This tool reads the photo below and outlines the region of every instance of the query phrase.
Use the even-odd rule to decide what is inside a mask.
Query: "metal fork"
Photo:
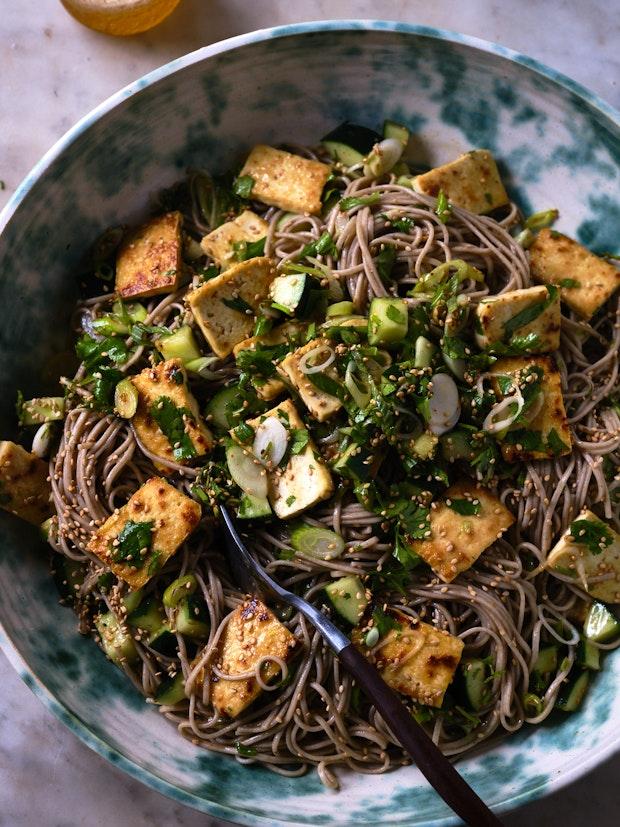
[[[354,646],[349,639],[322,612],[299,596],[283,588],[256,562],[243,543],[226,508],[221,506],[228,563],[236,584],[245,592],[290,605],[302,613],[307,620],[317,628],[340,660],[362,688],[392,732],[414,760],[416,765],[441,797],[464,822],[472,827],[501,827],[501,822],[478,796],[415,720],[396,694],[384,681],[377,670]]]

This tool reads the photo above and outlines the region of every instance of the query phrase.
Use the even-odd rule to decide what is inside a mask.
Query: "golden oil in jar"
[[[90,28],[107,34],[123,36],[131,35],[151,29],[165,19],[176,7],[181,0],[61,0],[62,4],[76,20]]]

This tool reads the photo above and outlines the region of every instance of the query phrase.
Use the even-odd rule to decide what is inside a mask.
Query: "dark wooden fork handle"
[[[496,827],[502,823],[478,796],[415,720],[396,694],[383,680],[378,672],[353,645],[349,645],[339,652],[339,658],[373,703],[390,729],[413,759],[417,767],[446,802],[464,822],[472,827]]]

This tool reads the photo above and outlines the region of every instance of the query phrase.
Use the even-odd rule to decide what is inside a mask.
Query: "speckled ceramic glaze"
[[[240,159],[253,142],[313,142],[344,118],[377,127],[385,117],[404,122],[414,131],[417,161],[441,163],[472,147],[489,147],[498,159],[512,194],[526,210],[560,206],[560,228],[598,251],[617,247],[620,222],[620,121],[619,114],[570,81],[524,57],[471,38],[420,27],[379,22],[329,22],[286,27],[254,33],[211,46],[168,64],[115,95],[71,130],[32,171],[0,218],[4,231],[0,239],[0,434],[10,435],[14,428],[13,403],[18,386],[28,395],[54,389],[57,375],[67,368],[68,323],[74,294],[74,267],[90,241],[108,225],[132,219],[144,209],[150,194],[181,176],[188,165],[220,171]],[[81,739],[118,766],[162,792],[209,813],[247,825],[436,825],[452,823],[447,809],[413,767],[383,776],[341,775],[344,789],[338,796],[322,788],[315,773],[292,781],[203,751],[182,740],[152,706],[148,706],[92,642],[77,635],[73,613],[59,606],[37,531],[0,514],[1,643],[24,680]],[[541,795],[587,771],[620,745],[620,657],[611,655],[593,685],[582,711],[537,729],[529,729],[460,764],[467,779],[490,805],[504,809]]]

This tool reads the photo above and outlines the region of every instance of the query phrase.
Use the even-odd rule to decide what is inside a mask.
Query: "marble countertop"
[[[0,151],[1,207],[33,164],[78,118],[120,87],[173,58],[214,41],[262,27],[312,19],[383,17],[462,31],[517,49],[567,74],[620,109],[620,18],[617,1],[593,0],[579,4],[564,0],[521,0],[520,4],[499,0],[388,1],[266,0],[251,3],[241,0],[185,0],[167,21],[150,33],[126,39],[112,39],[80,27],[64,10],[58,0],[4,0],[0,17],[0,49],[2,72]],[[85,747],[50,714],[21,682],[0,652],[0,825],[27,827],[97,827],[101,825],[215,827],[215,822],[146,788],[120,772]],[[598,827],[618,825],[620,759],[620,754],[572,786],[505,817],[507,827],[561,824],[565,827],[582,827],[586,818]]]

